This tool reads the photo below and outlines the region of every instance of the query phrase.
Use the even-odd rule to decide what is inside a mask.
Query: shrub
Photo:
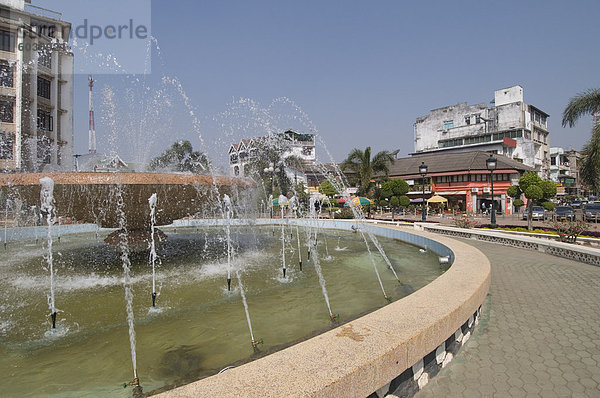
[[[399,202],[399,206],[404,207],[406,207],[410,205],[410,198],[404,195],[399,197],[398,198]]]
[[[554,203],[549,201],[546,201],[542,203],[542,207],[548,211],[553,211],[555,209],[555,205]]]
[[[466,214],[459,216],[453,218],[453,225],[459,228],[465,228],[469,229],[474,227],[478,225],[478,222],[471,217]]]
[[[334,213],[334,219],[353,219],[354,217],[352,210],[348,208],[344,208],[337,211]]]
[[[557,232],[561,241],[571,243],[576,243],[577,237],[583,233],[590,226],[587,222],[580,220],[573,221],[554,221],[549,223]]]

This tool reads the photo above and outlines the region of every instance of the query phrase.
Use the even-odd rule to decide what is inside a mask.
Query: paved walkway
[[[417,398],[440,397],[600,397],[600,268],[536,252],[487,243],[464,240],[485,252],[492,264],[492,281],[490,293],[484,305],[481,322],[472,337],[461,350],[455,359],[434,378],[417,394]]]

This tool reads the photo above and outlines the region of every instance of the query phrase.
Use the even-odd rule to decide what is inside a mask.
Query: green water
[[[263,227],[231,228],[236,252],[233,266],[240,267],[255,338],[264,340],[259,354],[254,354],[236,276],[232,271],[232,293],[227,292],[227,264],[223,229],[178,229],[176,233],[168,230],[169,239],[159,245],[160,266],[157,271],[157,283],[160,287],[156,311],[151,310],[151,269],[148,263],[148,252],[131,255],[138,373],[145,392],[190,381],[213,374],[229,365],[237,365],[329,329],[332,325],[315,270],[306,258],[305,230],[300,230],[302,248],[303,272],[299,270],[296,231],[286,228],[286,236],[293,232],[293,238],[286,246],[287,279],[282,279],[280,227]],[[50,333],[48,303],[49,279],[42,242],[22,242],[9,244],[8,250],[0,253],[0,395],[4,397],[43,396],[77,397],[96,396],[131,396],[131,388],[123,389],[122,384],[133,379],[132,362],[126,318],[121,262],[117,253],[93,235],[62,236],[61,242],[54,242],[55,293],[56,306],[59,310],[56,333]],[[320,234],[318,250],[332,310],[343,323],[386,304],[362,238],[356,233],[328,230]],[[443,272],[434,253],[421,254],[418,248],[389,239],[379,238],[402,282],[398,282],[378,254],[375,259],[387,294],[396,300],[427,284]],[[326,258],[326,244],[331,258]]]

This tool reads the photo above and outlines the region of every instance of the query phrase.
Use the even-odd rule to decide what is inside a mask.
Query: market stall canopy
[[[430,203],[447,203],[448,201],[447,199],[439,195],[435,195],[428,199],[427,201],[428,205]]]
[[[352,197],[351,200],[352,204],[357,205],[355,206],[364,205],[371,205],[375,203],[371,200],[365,197]],[[339,200],[339,203],[342,204],[346,203],[346,206],[348,206],[345,199],[343,198]]]

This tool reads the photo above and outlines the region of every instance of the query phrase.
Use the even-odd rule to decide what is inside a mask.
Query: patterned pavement
[[[483,307],[481,323],[473,335],[451,363],[440,372],[425,388],[415,395],[416,398],[447,397],[600,397],[600,268],[538,252],[476,241],[463,240],[479,249],[489,257],[492,267],[492,281],[490,293]]]

